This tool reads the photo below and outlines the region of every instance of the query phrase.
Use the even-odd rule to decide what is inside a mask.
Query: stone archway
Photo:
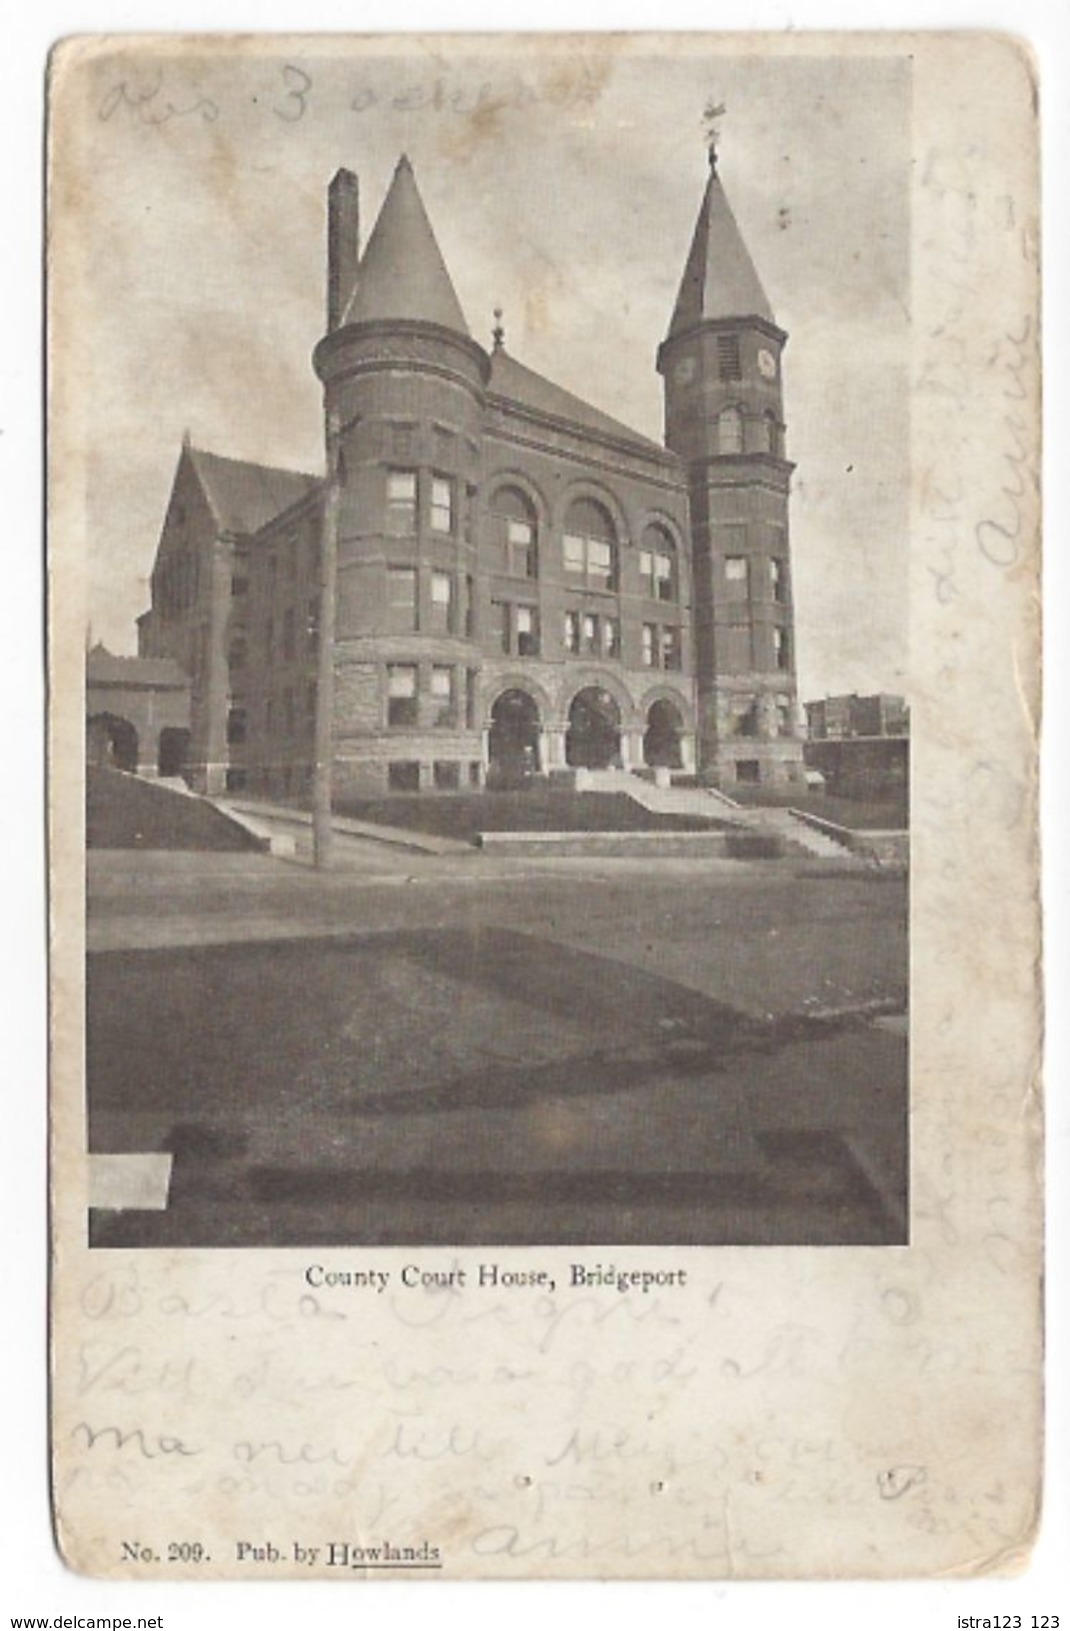
[[[541,723],[538,704],[528,691],[515,687],[502,691],[491,708],[488,742],[489,769],[494,780],[501,784],[517,784],[528,780],[539,771],[539,744]]]
[[[138,768],[138,734],[134,725],[124,718],[105,712],[90,717],[87,723],[86,751],[88,760],[92,765],[135,773]]]
[[[682,767],[682,744],[683,722],[680,711],[674,703],[661,697],[651,704],[647,714],[647,723],[643,738],[643,752],[644,762],[648,767],[678,769]]]
[[[573,768],[604,769],[621,763],[621,713],[616,698],[604,687],[589,686],[578,692],[570,705],[565,743],[566,763]]]

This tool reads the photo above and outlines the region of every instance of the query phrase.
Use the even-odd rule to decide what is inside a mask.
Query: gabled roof
[[[320,477],[225,457],[188,446],[184,451],[197,475],[220,530],[233,533],[254,533],[269,521],[307,496],[322,483]]]
[[[492,351],[489,390],[525,408],[566,421],[588,431],[631,443],[648,452],[655,451],[664,458],[665,448],[513,359],[503,348]]]
[[[435,323],[468,336],[469,330],[420,195],[409,160],[404,154],[399,160],[388,191],[358,268],[355,289],[342,316],[342,324],[381,320],[417,320]]]
[[[711,169],[668,333],[670,338],[708,319],[759,317],[773,323],[773,313],[715,169]]]

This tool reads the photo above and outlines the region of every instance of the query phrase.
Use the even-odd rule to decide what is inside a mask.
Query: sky
[[[322,468],[321,398],[309,359],[324,326],[326,183],[342,164],[359,174],[365,240],[400,152],[407,152],[473,335],[489,346],[494,306],[503,307],[507,347],[518,359],[659,441],[663,405],[653,357],[668,324],[706,179],[702,111],[711,98],[727,107],[720,124],[721,178],[780,325],[790,333],[784,371],[788,455],[797,463],[791,516],[801,696],[846,690],[905,690],[908,445],[910,63],[892,55],[783,55],[783,42],[749,38],[747,54],[712,54],[709,40],[679,39],[670,53],[648,40],[609,36],[562,51],[524,40],[309,41],[286,53],[268,36],[250,54],[143,44],[74,61],[60,77],[62,182],[52,207],[67,211],[77,249],[57,287],[79,332],[55,363],[85,455],[90,633],[116,651],[131,652],[183,433],[218,453],[315,472]]]

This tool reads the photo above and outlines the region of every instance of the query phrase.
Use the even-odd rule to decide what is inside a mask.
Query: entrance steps
[[[660,786],[628,770],[587,770],[577,782],[577,790],[622,792],[651,812],[700,816],[723,824],[730,823],[751,833],[778,839],[788,850],[824,859],[844,860],[852,856],[851,850],[827,831],[818,829],[788,808],[769,806],[742,806],[717,789],[697,787]]]
[[[582,771],[582,781],[577,775],[577,791],[623,792],[649,811],[661,814],[693,815],[724,821],[738,821],[740,825],[749,825],[748,812],[725,795],[714,789],[697,787],[661,786],[629,771],[608,769]]]

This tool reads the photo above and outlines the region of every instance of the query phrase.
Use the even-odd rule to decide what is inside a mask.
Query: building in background
[[[785,341],[733,217],[711,152],[710,172],[669,330],[656,355],[665,390],[665,446],[649,440],[515,360],[498,321],[489,350],[472,338],[406,158],[402,157],[362,254],[357,177],[342,169],[329,188],[327,332],[314,351],[340,487],[334,630],[333,786],[336,794],[458,788],[586,769],[666,767],[723,785],[801,782],[804,772],[797,708],[781,359]],[[224,458],[183,445],[151,580],[151,608],[138,620],[141,656],[175,661],[190,678],[189,778],[197,789],[296,797],[308,793],[314,762],[324,484],[315,477]]]
[[[909,709],[902,695],[879,693],[861,696],[855,693],[828,697],[805,705],[808,734],[804,752],[807,766],[822,773],[827,791],[835,796],[857,799],[881,799],[906,794],[909,783]]]
[[[878,693],[864,696],[854,693],[829,697],[805,704],[808,739],[812,741],[858,737],[905,736],[909,734],[909,711],[904,697],[896,694]]]

